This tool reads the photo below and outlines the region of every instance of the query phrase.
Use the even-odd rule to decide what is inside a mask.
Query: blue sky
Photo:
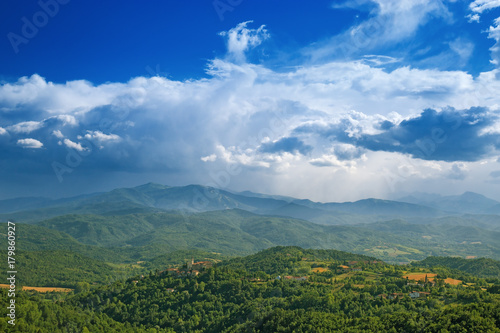
[[[151,1],[147,3],[108,1],[41,0],[0,3],[0,168],[0,198],[30,195],[62,196],[142,184],[151,181],[175,185],[196,183],[224,188],[290,195],[324,201],[341,201],[372,197],[393,197],[416,190],[452,194],[472,190],[500,200],[497,188],[500,181],[500,105],[500,0],[459,1],[392,0],[302,1],[285,2],[275,0]]]

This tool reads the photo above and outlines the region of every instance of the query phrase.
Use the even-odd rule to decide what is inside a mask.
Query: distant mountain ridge
[[[282,196],[275,196],[255,193],[247,191],[238,193],[199,185],[171,186],[150,183],[131,188],[120,188],[107,192],[54,200],[42,198],[24,198],[4,200],[0,201],[0,221],[9,218],[29,222],[34,222],[53,217],[66,214],[91,214],[110,215],[127,214],[135,212],[147,212],[176,210],[191,213],[229,209],[240,209],[259,214],[285,216],[303,219],[322,224],[346,224],[371,222],[396,217],[436,217],[446,215],[443,211],[423,204],[376,199],[365,199],[353,202],[335,203],[322,203]]]
[[[462,214],[479,214],[495,216],[500,213],[500,203],[476,193],[467,192],[459,196],[447,196],[417,194],[405,197],[400,200],[364,199],[353,202],[335,202],[323,203],[283,196],[262,194],[248,191],[234,192],[200,185],[170,186],[152,183],[130,188],[121,188],[110,191],[54,200],[36,197],[0,200],[0,221],[11,219],[29,223],[33,223],[58,216],[70,214],[117,215],[149,213],[171,211],[178,211],[188,214],[229,209],[241,209],[255,214],[288,217],[305,220],[319,224],[334,225],[346,225],[390,220],[398,218],[431,221],[448,216],[458,216]],[[484,226],[484,217],[478,218],[471,217],[467,220],[477,220],[477,226]],[[496,230],[500,225],[488,222],[492,230]]]
[[[466,192],[460,195],[443,196],[425,193],[416,193],[397,199],[398,201],[431,207],[445,212],[452,213],[490,214],[500,214],[500,202],[486,197],[486,196],[472,192]]]

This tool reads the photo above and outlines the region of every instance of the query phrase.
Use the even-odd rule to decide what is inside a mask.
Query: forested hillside
[[[484,279],[468,274],[464,280],[457,280],[457,272],[439,267],[423,267],[389,265],[371,257],[334,250],[314,250],[297,247],[274,247],[250,256],[221,261],[186,261],[175,268],[151,271],[147,274],[99,286],[82,288],[64,297],[64,302],[54,302],[62,297],[55,294],[42,296],[32,292],[20,292],[16,300],[19,304],[17,326],[9,327],[6,318],[0,318],[0,329],[13,331],[88,332],[358,332],[500,332],[500,277]],[[5,307],[8,299],[6,291],[0,291],[1,306]],[[192,253],[181,252],[169,258],[175,261]],[[199,252],[198,258],[203,259],[208,254]]]

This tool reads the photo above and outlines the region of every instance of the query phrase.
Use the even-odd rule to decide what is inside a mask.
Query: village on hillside
[[[360,292],[367,288],[384,291],[375,295],[371,299],[379,298],[391,300],[401,299],[407,296],[411,299],[428,298],[432,295],[438,295],[438,289],[442,292],[444,286],[461,286],[465,288],[471,286],[459,280],[449,278],[439,279],[436,273],[426,272],[421,269],[411,272],[395,270],[395,266],[377,260],[351,261],[319,261],[301,257],[295,272],[303,274],[273,275],[267,275],[257,274],[253,277],[248,277],[247,280],[254,283],[266,283],[273,280],[292,281],[307,283],[317,283],[334,285],[336,289],[345,287]],[[169,268],[156,273],[161,276],[165,275],[178,278],[194,278],[205,273],[217,263],[207,260],[195,262],[192,258],[181,266]],[[384,286],[392,280],[393,290]],[[171,292],[175,292],[175,288],[166,288]],[[135,279],[134,283],[139,282]]]

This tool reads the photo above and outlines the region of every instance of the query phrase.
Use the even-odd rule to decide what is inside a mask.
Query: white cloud
[[[245,52],[252,48],[257,46],[261,44],[263,40],[271,37],[265,28],[265,25],[261,25],[258,29],[251,29],[247,28],[248,24],[254,21],[247,21],[239,24],[235,27],[226,32],[226,31],[220,33],[221,36],[227,37],[227,44],[228,52],[232,59],[239,62],[243,62],[245,59]]]
[[[488,33],[488,37],[495,40],[496,42],[490,49],[490,50],[492,54],[492,58],[491,62],[496,65],[500,65],[500,17],[494,20],[494,25],[489,27]]]
[[[469,7],[473,12],[481,14],[485,11],[500,7],[500,0],[474,0],[469,6]]]
[[[77,151],[82,152],[87,150],[89,148],[85,148],[80,144],[82,143],[77,143],[72,141],[68,139],[64,139],[64,141],[63,141],[66,146],[66,147],[77,150]]]
[[[497,66],[500,65],[500,17],[494,20],[492,24],[487,31],[488,33],[488,38],[496,40],[496,43],[490,48],[491,54],[491,63]],[[467,16],[470,22],[474,21],[479,22],[480,18],[480,14],[486,11],[496,8],[500,7],[500,0],[474,0],[469,6],[470,10],[474,13]]]
[[[8,127],[8,130],[15,133],[22,133],[27,134],[37,130],[43,127],[43,122],[31,121],[25,121],[27,122],[22,122]]]
[[[77,125],[77,121],[75,117],[71,115],[63,114],[65,115],[59,115],[52,118],[57,119],[62,122],[63,126],[66,125],[75,126]]]
[[[54,136],[60,139],[64,138],[64,136],[60,130],[54,130],[52,133]]]
[[[118,135],[114,134],[105,134],[100,131],[88,131],[88,132],[85,136],[86,139],[92,140],[96,140],[101,143],[109,141],[118,141],[121,139]]]
[[[201,157],[201,160],[204,162],[213,162],[217,160],[217,156],[216,154],[212,154],[207,156]]]
[[[64,114],[86,110],[101,105],[109,104],[115,96],[117,91],[123,90],[124,84],[118,83],[105,84],[95,87],[89,82],[81,80],[74,81],[70,81],[64,84],[56,84],[48,81],[36,74],[31,75],[33,76],[20,78],[17,82],[4,84],[0,86],[0,103],[7,111],[14,112],[19,109],[24,108],[35,107],[41,109],[50,114]]]
[[[451,14],[441,0],[408,0],[404,1],[394,0],[380,0],[364,1],[357,0],[353,1],[348,1],[339,6],[333,6],[333,8],[364,8],[369,3],[376,5],[371,11],[371,17],[352,27],[344,33],[333,37],[322,43],[315,43],[307,52],[314,62],[332,57],[348,59],[362,55],[389,44],[396,43],[405,39],[413,36],[419,27],[423,26],[432,17],[440,17],[446,20],[451,20]]]
[[[12,121],[7,128],[20,147],[44,148],[55,155],[60,154],[57,160],[64,164],[68,146],[80,152],[89,152],[88,141],[100,148],[109,147],[113,149],[96,149],[84,159],[87,167],[72,171],[71,178],[95,168],[101,172],[131,172],[149,177],[160,174],[154,181],[197,183],[207,184],[223,177],[213,175],[230,175],[229,180],[216,186],[280,193],[322,200],[339,200],[358,199],[362,196],[383,196],[397,188],[390,184],[398,184],[417,189],[427,180],[437,191],[448,184],[455,186],[471,186],[470,179],[482,177],[477,163],[467,164],[469,176],[461,180],[446,178],[454,168],[451,163],[415,160],[397,153],[362,151],[352,145],[335,143],[311,134],[297,134],[300,140],[314,148],[308,156],[285,153],[276,154],[259,152],[260,145],[291,136],[299,126],[315,126],[326,130],[330,124],[345,124],[349,136],[380,133],[380,124],[385,121],[398,124],[415,116],[427,108],[441,109],[450,106],[461,109],[477,106],[489,107],[493,110],[500,105],[498,71],[491,71],[474,77],[463,71],[422,70],[409,67],[400,67],[391,71],[378,67],[386,63],[397,64],[397,59],[371,55],[359,61],[333,61],[318,65],[305,65],[277,72],[265,67],[244,62],[244,53],[269,36],[262,25],[259,29],[248,29],[244,23],[224,34],[228,38],[229,58],[212,60],[208,72],[212,77],[196,80],[176,81],[163,77],[138,77],[127,82],[95,85],[85,81],[72,81],[61,84],[50,82],[36,75],[20,79],[17,83],[0,85],[0,111],[5,119],[21,110],[34,110],[24,122]],[[382,39],[396,39],[409,34],[420,24],[411,17],[426,1],[395,2],[380,2],[380,12],[389,16],[389,25],[398,30],[395,13],[408,15],[410,22],[398,38],[397,33],[383,30]],[[420,17],[433,13],[447,15],[438,3],[419,13]],[[36,137],[44,142],[17,137],[40,128]],[[496,125],[488,131],[495,134],[498,129]],[[175,177],[169,175],[170,170],[176,171]],[[481,166],[482,172],[491,166]],[[458,50],[459,43],[451,45]]]
[[[104,134],[103,132],[99,131],[87,131],[87,133],[82,137],[83,136],[78,136],[79,139],[83,139],[83,138],[92,142],[93,142],[98,145],[100,149],[104,148],[105,144],[113,142],[118,142],[122,140],[123,139],[119,136],[115,134]]]
[[[43,143],[35,139],[29,138],[25,139],[21,139],[17,140],[17,145],[21,146],[23,148],[27,148],[38,149],[43,147]]]
[[[7,130],[1,127],[0,128],[0,135],[4,135],[8,133]]]
[[[465,17],[469,18],[469,23],[475,22],[479,23],[480,22],[480,18],[479,14],[470,14]]]
[[[308,175],[324,174],[322,170],[334,170],[332,175],[325,176],[325,182],[337,182],[339,177],[362,177],[367,187],[381,186],[377,177],[377,164],[373,161],[386,153],[360,154],[355,147],[343,146],[311,136],[300,137],[306,144],[315,147],[310,156],[263,154],[257,150],[263,142],[272,142],[291,135],[293,129],[305,125],[326,127],[330,124],[347,122],[349,135],[357,136],[361,133],[377,134],[380,130],[377,125],[387,120],[395,124],[421,113],[424,108],[442,108],[449,105],[460,109],[478,105],[485,106],[500,105],[500,98],[497,93],[500,88],[495,72],[485,73],[476,78],[461,71],[422,70],[402,67],[390,72],[363,62],[333,62],[318,66],[304,66],[284,72],[275,72],[260,65],[238,64],[219,59],[212,63],[216,76],[206,79],[181,82],[158,77],[152,78],[136,78],[124,84],[94,109],[80,110],[68,109],[67,113],[57,115],[57,122],[50,122],[51,115],[44,122],[30,121],[17,124],[18,133],[31,131],[45,124],[48,136],[59,138],[62,144],[82,152],[89,147],[83,144],[84,140],[90,141],[100,149],[112,143],[114,148],[101,155],[95,151],[85,161],[89,163],[95,160],[96,166],[111,164],[118,168],[127,166],[146,173],[167,168],[184,170],[186,182],[211,183],[211,173],[221,172],[228,166],[242,169],[241,173],[231,178],[232,185],[251,188],[256,182],[245,176],[247,172],[260,179],[282,172],[301,180],[300,184],[305,187],[315,184]],[[418,163],[404,183],[427,174],[426,169],[437,171]],[[98,101],[109,84],[92,87]],[[270,192],[286,188],[278,180],[269,182]],[[52,90],[67,89],[72,83],[52,84]],[[43,101],[47,108],[59,101],[56,93],[53,102],[48,97]],[[388,158],[383,166],[397,166],[397,159]],[[62,154],[67,152],[55,143],[49,150],[61,149]],[[325,199],[315,193],[310,193],[318,199]],[[39,89],[44,90],[44,84],[38,84]],[[76,142],[63,138],[78,138]],[[339,160],[339,154],[348,159]],[[91,93],[87,99],[93,100]]]

